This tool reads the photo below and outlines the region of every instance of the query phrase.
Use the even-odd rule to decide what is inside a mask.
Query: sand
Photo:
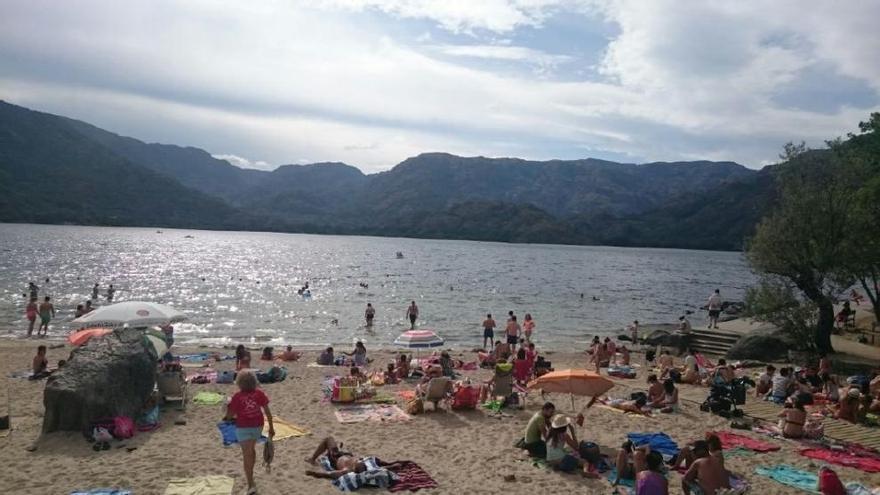
[[[309,352],[301,361],[287,364],[290,372],[286,382],[264,385],[274,414],[311,431],[311,435],[278,441],[271,475],[258,466],[256,475],[261,494],[338,493],[327,481],[306,477],[304,459],[324,436],[333,435],[355,453],[378,456],[386,460],[409,459],[421,464],[440,484],[428,494],[493,493],[611,493],[610,485],[604,480],[588,480],[533,467],[513,444],[522,433],[527,421],[543,401],[539,393],[530,394],[525,410],[509,410],[500,418],[485,411],[432,413],[416,416],[410,422],[339,424],[334,416],[334,406],[321,402],[320,379],[336,369],[306,367],[315,357]],[[246,491],[238,447],[222,447],[215,425],[223,413],[220,406],[186,405],[186,425],[175,425],[173,419],[181,413],[164,411],[160,430],[116,443],[111,451],[94,452],[79,432],[53,433],[40,438],[43,381],[5,378],[11,371],[28,368],[36,340],[0,342],[0,366],[11,403],[13,432],[0,440],[0,493],[33,494],[66,494],[73,490],[108,486],[132,489],[135,494],[162,494],[170,478],[225,474],[235,479],[235,494]],[[632,417],[597,406],[587,411],[585,427],[579,430],[579,438],[592,440],[605,447],[617,448],[630,431],[665,431],[681,445],[708,430],[725,428],[727,420],[700,411],[696,402],[704,399],[707,390],[683,385],[681,396],[684,401],[681,413],[648,418]],[[784,446],[780,452],[727,460],[730,469],[746,476],[756,494],[793,493],[797,491],[752,474],[755,466],[785,462],[814,472],[819,465],[796,454],[796,442],[773,440]],[[835,467],[842,480],[878,485],[880,477],[846,467]],[[548,356],[556,369],[583,366],[583,354],[554,353]],[[634,380],[618,380],[610,395],[623,396],[642,388],[644,377]],[[233,385],[191,385],[190,395],[201,390],[234,393]],[[392,352],[373,352],[374,368],[387,364]],[[49,350],[50,364],[67,357],[69,347]],[[550,397],[563,412],[572,412],[568,396]],[[671,493],[680,493],[680,475],[670,474]],[[488,379],[488,371],[467,372],[473,379]],[[410,384],[382,387],[387,392],[410,388]],[[474,360],[473,352],[456,352],[466,360]],[[217,366],[220,370],[231,367],[229,360]],[[577,410],[585,405],[585,399],[576,399]]]

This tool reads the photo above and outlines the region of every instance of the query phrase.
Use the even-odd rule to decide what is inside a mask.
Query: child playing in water
[[[225,420],[230,421],[234,419],[236,427],[236,435],[242,451],[244,469],[248,487],[247,495],[255,495],[257,492],[254,480],[254,467],[256,460],[256,452],[255,447],[257,440],[261,438],[264,422],[264,414],[269,426],[268,431],[270,439],[275,434],[272,415],[268,405],[270,400],[257,386],[257,377],[251,372],[245,371],[238,374],[235,381],[240,390],[232,398],[227,407]]]

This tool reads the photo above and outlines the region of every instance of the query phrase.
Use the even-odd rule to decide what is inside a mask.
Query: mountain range
[[[387,171],[369,175],[345,163],[283,165],[272,171],[241,169],[198,148],[141,142],[76,120],[31,110],[0,101],[0,221],[102,225],[117,225],[375,235],[543,243],[592,244],[738,250],[773,201],[776,189],[771,166],[758,172],[732,162],[619,163],[595,159],[532,161],[510,158],[461,157],[445,153],[426,153],[407,159]]]

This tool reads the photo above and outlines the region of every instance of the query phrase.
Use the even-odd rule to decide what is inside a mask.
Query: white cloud
[[[213,154],[212,156],[215,158],[226,161],[233,165],[242,168],[264,170],[272,170],[276,168],[267,162],[260,160],[253,161],[243,157],[232,154]]]
[[[715,157],[757,165],[776,156],[783,142],[803,139],[814,145],[851,130],[869,111],[846,103],[833,113],[818,113],[779,106],[772,96],[816,63],[880,89],[880,46],[871,19],[880,18],[880,4],[830,4],[789,0],[768,4],[755,2],[713,3],[690,1],[519,1],[317,0],[294,5],[279,1],[244,2],[199,0],[108,3],[95,0],[68,2],[0,0],[0,98],[77,118],[145,140],[194,145],[253,164],[252,156],[273,164],[291,163],[304,156],[313,161],[346,161],[370,171],[384,169],[423,150],[531,158],[576,157],[588,150],[649,160]],[[559,81],[529,67],[571,62],[515,37],[523,25],[540,30],[560,8],[595,13],[619,28],[601,57],[600,74],[588,69],[589,81]],[[473,44],[452,44],[442,36],[425,35],[421,22],[413,30],[414,46],[382,24],[425,18],[452,32],[468,32]],[[526,64],[523,71],[498,70],[480,60]],[[382,12],[387,19],[364,21],[366,10]]]

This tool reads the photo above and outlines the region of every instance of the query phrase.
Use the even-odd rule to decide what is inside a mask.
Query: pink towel
[[[724,449],[728,449],[736,447],[741,447],[758,452],[767,452],[780,450],[780,446],[775,444],[755,439],[742,435],[726,431],[718,431],[713,433],[718,436]]]
[[[799,451],[801,455],[814,459],[823,460],[831,463],[854,468],[863,471],[871,473],[880,473],[880,459],[858,455],[855,453],[844,451],[838,451],[822,448],[810,448]]]

